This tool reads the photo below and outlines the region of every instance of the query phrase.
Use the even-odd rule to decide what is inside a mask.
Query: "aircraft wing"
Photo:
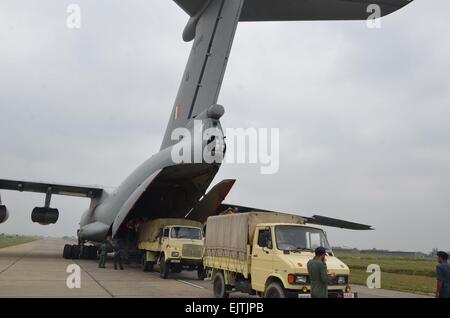
[[[337,219],[316,215],[310,217],[300,216],[305,219],[306,223],[324,226],[334,227],[343,229],[358,230],[375,230],[369,225],[361,224],[343,220]],[[278,212],[255,208],[226,204],[221,204],[217,210],[217,213],[221,213],[230,209],[237,213],[241,213],[254,212],[256,211],[261,212],[277,213]]]
[[[0,179],[0,190],[7,190],[23,192],[48,193],[58,195],[92,198],[96,198],[101,196],[104,190],[99,188],[93,187],[89,187],[68,185],[64,185],[51,183],[45,183],[22,181],[14,180],[10,180]]]
[[[372,4],[379,5],[382,17],[400,9],[414,0],[245,0],[242,10],[240,21],[298,21],[303,20],[307,21],[316,20],[366,20],[371,15],[373,11],[368,12],[368,6]],[[210,0],[174,0],[181,8],[191,16],[193,16],[201,10]]]

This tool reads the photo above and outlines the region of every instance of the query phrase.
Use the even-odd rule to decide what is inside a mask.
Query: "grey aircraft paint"
[[[223,108],[217,102],[236,30],[239,21],[333,20],[360,20],[368,18],[367,8],[368,4],[380,4],[382,16],[389,14],[412,2],[408,0],[318,0],[313,1],[297,0],[174,0],[177,4],[189,14],[190,18],[183,33],[183,38],[187,41],[194,40],[191,52],[159,152],[150,158],[139,167],[112,193],[95,187],[85,187],[7,180],[0,180],[0,189],[8,190],[45,193],[46,197],[44,209],[50,209],[50,199],[53,194],[84,197],[92,199],[90,207],[82,216],[78,234],[80,241],[102,242],[108,235],[121,236],[125,224],[130,220],[141,218],[171,217],[175,218],[186,217],[201,220],[214,213],[219,208],[233,208],[237,211],[249,210],[249,208],[221,204],[233,185],[234,180],[225,180],[206,193],[220,167],[220,163],[174,164],[171,153],[174,146],[185,141],[175,141],[170,139],[174,129],[184,127],[192,131],[194,119],[201,120],[205,128],[212,127],[221,130],[220,118],[223,114]],[[312,223],[355,229],[371,229],[369,226],[316,216],[307,219]],[[1,213],[0,223],[6,221],[8,213]],[[5,206],[0,202],[0,211],[7,211]],[[203,141],[204,148],[209,142]]]

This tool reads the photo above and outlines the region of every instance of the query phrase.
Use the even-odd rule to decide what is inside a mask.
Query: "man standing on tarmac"
[[[107,240],[103,241],[100,246],[99,251],[100,251],[99,268],[105,268],[106,261],[107,255],[109,248],[110,244],[109,242],[110,238],[108,236]]]
[[[436,268],[437,279],[436,298],[450,298],[450,266],[448,263],[448,257],[449,255],[445,252],[441,251],[437,253],[438,260],[438,264]]]
[[[114,256],[113,261],[114,259],[114,269],[117,270],[117,263],[119,264],[120,270],[123,270],[122,257],[122,248],[119,241],[114,241],[112,246],[113,248]]]
[[[325,262],[326,254],[326,249],[323,247],[318,247],[315,251],[315,257],[308,262],[307,267],[310,279],[311,287],[311,298],[328,298],[328,285],[336,275],[334,272],[331,276],[328,273],[327,266]]]

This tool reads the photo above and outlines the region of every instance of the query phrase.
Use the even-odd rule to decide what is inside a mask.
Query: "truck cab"
[[[143,265],[144,271],[152,271],[155,264],[159,265],[161,278],[167,278],[170,272],[175,273],[179,273],[185,270],[192,271],[197,270],[199,279],[205,279],[205,272],[203,268],[203,261],[204,243],[203,232],[201,226],[183,225],[174,223],[172,224],[166,224],[161,227],[159,233],[153,241],[143,240],[139,243],[140,250],[144,250]]]
[[[326,234],[322,229],[310,225],[288,224],[257,224],[251,251],[251,281],[252,289],[260,292],[264,291],[266,297],[287,297],[291,296],[305,298],[310,297],[311,289],[307,266],[308,261],[315,257],[314,250],[320,246],[324,247],[327,251],[326,261],[329,274],[336,274],[328,288],[330,297],[354,298],[354,294],[350,293],[349,278],[350,271],[347,265],[335,257],[328,242]]]

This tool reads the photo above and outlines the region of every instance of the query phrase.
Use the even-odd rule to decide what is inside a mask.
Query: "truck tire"
[[[213,289],[215,298],[228,298],[229,296],[229,292],[228,292],[226,287],[224,275],[222,272],[218,272],[215,276],[214,278],[213,285]]]
[[[203,266],[201,265],[200,265],[197,270],[198,278],[198,280],[203,281],[206,277],[206,272]]]
[[[142,261],[142,268],[143,272],[153,272],[153,268],[154,264],[153,262],[150,262],[146,260],[146,256],[144,253]]]
[[[142,257],[142,263],[141,261],[142,266],[142,270],[143,272],[147,272],[149,271],[148,268],[148,264],[149,264],[146,259],[146,255],[144,252],[144,255]]]
[[[286,294],[284,289],[282,285],[281,287],[281,284],[277,282],[272,282],[274,283],[269,284],[266,289],[264,293],[264,298],[286,298]]]
[[[63,258],[66,259],[71,259],[72,255],[72,246],[68,244],[67,243],[64,247],[63,252]]]
[[[164,256],[163,256],[160,261],[160,276],[162,279],[166,279],[168,277],[169,271],[169,265],[166,261]]]

